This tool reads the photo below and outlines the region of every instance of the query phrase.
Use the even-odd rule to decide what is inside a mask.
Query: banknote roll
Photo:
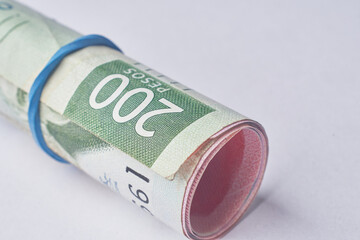
[[[72,164],[112,190],[130,200],[147,214],[154,216],[191,239],[213,239],[221,237],[240,219],[256,195],[264,175],[268,152],[268,141],[264,130],[260,124],[230,109],[175,81],[110,47],[104,46],[90,46],[73,52],[65,57],[48,78],[40,99],[40,128],[47,147],[62,159]],[[22,128],[29,130],[29,92],[35,80],[59,50],[80,39],[82,35],[40,14],[28,7],[11,0],[0,0],[0,113]]]

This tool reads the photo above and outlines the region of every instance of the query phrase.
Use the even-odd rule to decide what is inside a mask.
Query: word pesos
[[[130,68],[128,69],[123,71],[123,73],[127,74],[129,76],[133,79],[139,80],[141,82],[145,84],[146,84],[147,87],[152,88],[161,93],[165,92],[170,90],[170,88],[166,88],[162,87],[162,83],[159,82],[152,78],[148,77],[143,73],[134,68]]]

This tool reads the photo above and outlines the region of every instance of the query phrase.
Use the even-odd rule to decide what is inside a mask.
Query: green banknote
[[[204,239],[225,231],[231,224],[223,229],[204,234],[188,233],[186,215],[189,210],[196,187],[210,160],[201,160],[206,155],[209,159],[214,156],[205,154],[210,151],[217,151],[239,131],[240,123],[249,122],[246,117],[210,99],[115,50],[102,46],[93,46],[78,51],[66,57],[50,77],[41,96],[41,127],[47,144],[54,152],[102,183],[135,203],[145,211],[159,218],[169,225],[191,238]],[[14,1],[0,0],[0,112],[21,127],[29,130],[27,113],[29,105],[28,94],[34,80],[58,49],[80,37],[80,34]],[[242,161],[247,166],[257,166],[251,171],[253,179],[240,189],[250,189],[245,199],[251,199],[261,180],[266,160],[267,146],[261,127],[254,122],[251,126],[265,143],[259,145],[260,157]],[[185,202],[189,198],[190,203]]]

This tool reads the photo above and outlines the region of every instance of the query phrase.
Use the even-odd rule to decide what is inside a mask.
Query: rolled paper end
[[[217,238],[224,234],[234,226],[241,218],[253,200],[260,186],[264,173],[266,165],[268,152],[268,144],[266,134],[260,124],[250,120],[246,120],[231,125],[216,134],[214,143],[203,155],[191,177],[188,183],[184,200],[182,219],[184,232],[190,239],[212,239]]]

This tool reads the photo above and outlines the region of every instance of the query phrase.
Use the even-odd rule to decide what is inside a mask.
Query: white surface
[[[106,1],[64,0],[60,1],[22,0],[34,8],[83,33],[97,33],[106,35],[120,45],[126,54],[250,117],[260,121],[266,128],[270,142],[270,154],[267,172],[260,192],[245,219],[223,239],[317,239],[360,239],[359,183],[360,179],[360,1],[322,1],[318,0],[292,1],[218,1],[214,3],[207,1]],[[0,118],[0,177],[0,239],[184,239],[181,235],[154,219],[72,167],[57,163],[41,152],[29,135],[14,127],[6,119]]]

